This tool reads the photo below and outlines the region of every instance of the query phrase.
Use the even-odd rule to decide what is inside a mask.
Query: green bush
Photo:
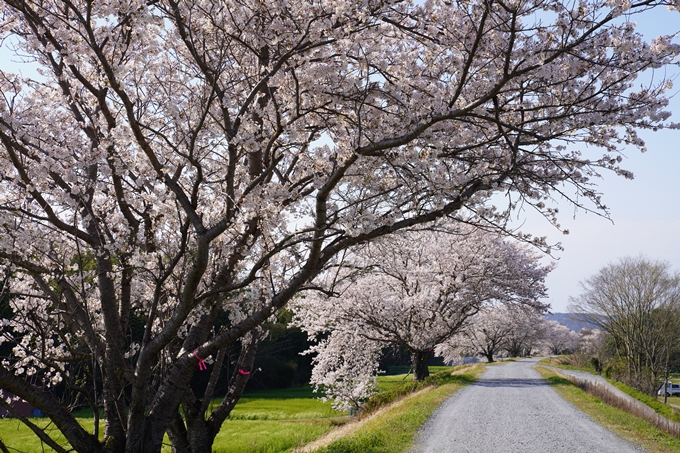
[[[606,378],[616,380],[620,380],[626,374],[626,370],[627,366],[625,360],[619,357],[613,357],[608,361],[603,369],[603,373]]]

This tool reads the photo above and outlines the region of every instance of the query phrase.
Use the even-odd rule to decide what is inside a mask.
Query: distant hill
[[[592,329],[596,327],[592,324],[588,322],[578,318],[578,315],[573,313],[553,313],[551,314],[547,314],[545,315],[547,319],[559,322],[560,324],[564,325],[574,331],[579,332],[583,329]]]

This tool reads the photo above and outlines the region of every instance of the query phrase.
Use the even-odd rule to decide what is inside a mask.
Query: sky
[[[624,150],[623,168],[632,171],[635,177],[632,181],[607,173],[597,184],[605,203],[610,209],[610,220],[583,211],[575,212],[569,204],[561,200],[556,200],[561,211],[560,224],[571,232],[565,237],[544,220],[524,211],[515,223],[522,226],[522,231],[548,237],[549,242],[561,242],[564,251],[554,253],[556,267],[545,280],[549,291],[548,301],[552,306],[552,312],[568,312],[569,297],[580,294],[579,283],[595,273],[604,266],[626,256],[643,255],[649,259],[667,261],[674,271],[680,272],[680,130],[663,130],[654,133],[645,131],[641,135],[646,142],[648,151],[644,154],[633,148]],[[680,31],[680,13],[658,9],[634,18],[641,33],[650,39],[662,34],[672,34]],[[680,123],[680,67],[667,69],[666,76],[676,78],[672,93],[676,93],[668,108],[673,114],[670,120]],[[5,69],[14,70],[6,49],[0,48],[0,65]],[[553,258],[545,257],[546,262]]]
[[[611,220],[581,211],[577,212],[566,202],[557,200],[560,211],[560,224],[571,232],[568,236],[562,235],[544,219],[526,212],[517,224],[523,222],[522,229],[537,236],[548,236],[549,242],[561,242],[564,251],[554,253],[556,266],[546,280],[552,312],[568,312],[569,298],[581,294],[580,283],[603,267],[624,257],[642,255],[650,259],[668,262],[674,272],[680,272],[680,130],[662,130],[657,132],[643,131],[640,135],[646,141],[647,151],[643,153],[633,147],[624,149],[622,167],[633,172],[635,178],[631,181],[613,174],[603,174],[603,179],[595,181],[603,197],[603,203],[609,207]],[[650,39],[659,35],[680,32],[680,13],[659,9],[643,16],[636,16],[637,30]],[[671,121],[680,123],[680,66],[667,69],[666,76],[676,78],[668,110],[672,112]],[[636,84],[645,83],[643,77]],[[674,41],[680,43],[680,36]]]

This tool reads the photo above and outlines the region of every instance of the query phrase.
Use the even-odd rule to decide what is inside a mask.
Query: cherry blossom
[[[540,342],[540,347],[543,352],[547,354],[553,354],[558,355],[563,354],[567,354],[575,352],[579,346],[582,338],[580,334],[555,321],[546,321],[543,331],[542,338]]]
[[[492,362],[498,357],[517,357],[524,354],[529,354],[538,341],[542,338],[543,328],[546,321],[543,315],[545,307],[524,307],[488,306],[480,310],[461,331],[444,342],[438,345],[435,351],[436,355],[443,357],[446,362],[456,362],[460,356],[483,356],[488,362]]]
[[[677,8],[677,0],[624,4],[614,1],[514,1],[282,0],[98,1],[4,0],[0,13],[0,40],[38,68],[36,77],[22,76],[3,66],[0,72],[0,264],[9,277],[13,316],[4,321],[2,338],[10,341],[14,352],[1,360],[0,386],[40,408],[76,452],[159,452],[166,432],[175,449],[209,453],[215,435],[235,404],[249,375],[233,374],[227,398],[213,411],[206,402],[215,388],[195,393],[189,384],[195,372],[219,373],[220,366],[201,372],[197,357],[219,361],[228,345],[238,343],[242,352],[235,369],[251,366],[263,325],[350,248],[408,228],[445,218],[503,232],[547,250],[550,242],[529,232],[506,231],[508,217],[534,208],[560,229],[553,197],[566,197],[580,208],[608,214],[594,181],[605,171],[631,178],[618,153],[626,143],[644,149],[638,130],[671,127],[665,107],[669,82],[659,77],[639,88],[635,78],[647,69],[661,69],[678,61],[677,38],[660,37],[649,44],[635,30],[634,21],[616,21],[623,10],[632,18],[655,6]],[[103,405],[104,434],[81,426],[49,388],[59,382],[74,404]]]
[[[373,382],[381,349],[391,345],[399,346],[411,354],[414,379],[421,380],[428,376],[428,359],[437,346],[465,329],[468,320],[485,307],[500,304],[543,310],[546,306],[538,300],[547,294],[543,282],[551,267],[539,264],[537,255],[497,235],[468,227],[455,232],[427,231],[399,233],[348,252],[341,261],[313,282],[314,291],[309,291],[291,304],[295,314],[294,323],[320,341],[308,351],[316,354],[312,382],[330,390],[328,394],[341,404],[358,405],[357,401],[370,395],[372,388],[366,384]],[[358,366],[361,361],[371,365]]]

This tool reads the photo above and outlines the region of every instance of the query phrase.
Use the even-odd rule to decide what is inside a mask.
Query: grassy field
[[[677,453],[680,449],[680,440],[675,438],[656,428],[650,423],[624,411],[604,403],[599,399],[583,391],[571,382],[546,369],[538,367],[536,368],[543,376],[566,400],[621,437],[641,446],[650,453]]]
[[[214,451],[220,453],[272,453],[287,452],[322,435],[338,425],[346,422],[349,418],[346,413],[333,410],[330,403],[321,402],[310,386],[281,390],[268,390],[245,393],[222,428],[215,441]],[[0,438],[15,453],[53,452],[53,450],[42,444],[32,432],[16,419],[0,419]],[[396,369],[391,371],[396,374],[381,375],[378,379],[380,392],[385,392],[410,383],[413,375],[404,374],[405,370]],[[93,421],[91,412],[84,410],[76,414],[82,425],[87,427],[91,433]],[[57,429],[51,429],[51,436],[61,444],[67,444]],[[50,426],[49,420],[44,418],[35,418],[31,420],[41,427]],[[449,367],[430,367],[431,374]],[[162,451],[171,452],[168,447]]]
[[[300,388],[279,390],[268,390],[245,393],[222,428],[215,440],[213,451],[221,453],[272,453],[285,452],[310,441],[329,431],[334,425],[348,418],[345,413],[333,410],[330,403],[324,403],[317,399],[317,395],[313,393],[310,386]],[[164,452],[170,452],[169,446]]]
[[[246,393],[235,408],[230,418],[224,424],[214,443],[214,451],[220,453],[273,453],[289,451],[293,448],[313,440],[328,431],[340,421],[348,418],[345,413],[333,410],[330,403],[322,403],[311,390],[311,386],[293,389],[273,390]],[[14,452],[36,453],[55,451],[45,445],[24,425],[16,419],[0,419],[0,439]],[[92,432],[93,420],[89,411],[78,411],[79,421]],[[30,420],[41,427],[50,427],[50,421],[45,418],[34,418]],[[65,440],[58,430],[53,429],[50,436],[61,444],[66,445]],[[169,446],[162,452],[170,452]]]
[[[382,392],[388,390],[398,387],[413,380],[413,374],[408,373],[409,367],[407,366],[396,366],[388,368],[390,369],[384,374],[378,375],[378,390]],[[450,369],[452,367],[442,366],[428,366],[429,370],[431,374]]]

